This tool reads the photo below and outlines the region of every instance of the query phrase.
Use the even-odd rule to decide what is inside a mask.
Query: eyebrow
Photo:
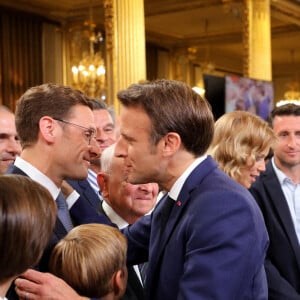
[[[17,137],[17,135],[6,133],[1,133],[0,131],[0,137],[1,139],[8,138],[11,136],[16,137]]]
[[[137,140],[133,137],[129,136],[125,133],[121,133],[121,134],[124,138],[125,140],[130,141],[135,141]]]
[[[115,125],[112,123],[108,123],[104,125],[103,128],[108,127],[115,128]]]

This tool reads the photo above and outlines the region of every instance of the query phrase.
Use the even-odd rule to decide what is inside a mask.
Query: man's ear
[[[99,186],[103,197],[106,199],[108,196],[109,191],[108,190],[108,175],[102,172],[99,172],[97,175],[97,182]]]
[[[163,152],[164,156],[170,156],[177,152],[181,145],[181,140],[180,135],[174,132],[169,132],[164,136],[162,141],[163,143]]]
[[[57,129],[57,120],[56,122],[53,118],[46,116],[44,116],[40,119],[39,124],[40,134],[48,143],[52,143],[55,139],[55,133]]]
[[[120,299],[124,294],[126,289],[128,277],[127,269],[126,267],[123,269],[121,269],[115,272],[113,276],[112,282],[114,294],[116,299]]]

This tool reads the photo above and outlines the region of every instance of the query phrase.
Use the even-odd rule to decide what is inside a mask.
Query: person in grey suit
[[[288,104],[274,108],[270,115],[270,123],[274,131],[278,138],[277,144],[273,147],[274,157],[268,162],[266,170],[251,187],[250,191],[254,196],[262,211],[269,235],[270,241],[270,245],[268,249],[265,265],[268,283],[270,300],[300,300],[300,248],[299,244],[300,240],[300,191],[300,106],[293,104]]]

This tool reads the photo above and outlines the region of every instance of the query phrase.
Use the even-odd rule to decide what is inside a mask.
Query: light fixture
[[[88,25],[89,29],[89,49],[83,52],[81,59],[77,63],[73,64],[71,69],[72,75],[73,85],[84,92],[89,96],[95,98],[101,98],[105,101],[105,75],[106,71],[103,57],[99,47],[98,51],[95,51],[95,45],[104,42],[103,36],[101,32],[97,32],[95,22],[94,24],[93,18],[92,5],[90,8],[89,21],[85,22],[85,25]]]
[[[194,86],[192,89],[201,96],[204,96],[205,92],[205,88],[204,90],[203,88],[198,86]]]
[[[276,105],[276,106],[280,106],[287,103],[293,103],[299,105],[300,101],[300,91],[298,77],[297,71],[296,71],[294,76],[294,80],[290,82],[286,85],[287,87],[287,89],[284,94],[284,99],[279,101]],[[295,51],[293,48],[291,51],[291,65],[294,66],[295,66]]]

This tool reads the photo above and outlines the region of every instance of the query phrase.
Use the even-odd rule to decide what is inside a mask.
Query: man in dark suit
[[[99,151],[95,155],[91,156],[90,165],[88,171],[88,178],[81,180],[67,180],[68,183],[79,193],[82,198],[94,208],[98,208],[101,203],[102,198],[98,183],[97,182],[97,174],[101,171],[100,164],[100,158],[102,151],[112,144],[116,141],[116,133],[113,119],[111,114],[103,101],[99,100],[99,101],[93,99],[89,101],[91,103],[94,116],[94,120],[96,128],[96,132],[95,139],[99,147]]]
[[[135,184],[156,181],[162,189],[168,192],[167,196],[161,200],[151,217],[148,215],[123,231],[128,238],[128,262],[137,263],[149,258],[149,264],[146,285],[146,292],[149,299],[161,300],[166,299],[229,299],[267,299],[267,288],[263,264],[268,242],[268,237],[261,213],[250,193],[219,170],[216,163],[205,154],[213,136],[214,121],[208,103],[184,83],[166,80],[161,80],[143,84],[135,84],[117,94],[122,105],[121,116],[121,136],[117,143],[115,155],[124,158],[129,182]],[[169,202],[173,204],[168,217],[165,208]]]
[[[250,189],[262,211],[269,234],[270,241],[270,245],[268,249],[265,265],[269,289],[269,299],[274,300],[300,300],[300,248],[299,244],[300,240],[300,173],[300,106],[293,104],[287,104],[274,108],[270,115],[270,122],[273,129],[278,138],[278,141],[273,150],[274,154],[273,158],[269,161],[265,172],[260,175]]]
[[[241,299],[250,299],[254,300],[267,299],[267,287],[264,266],[264,262],[268,241],[268,237],[261,212],[254,199],[248,191],[221,171],[211,157],[207,157],[205,153],[213,137],[214,119],[208,103],[184,83],[170,80],[157,80],[159,81],[135,84],[117,94],[122,104],[120,138],[116,145],[115,156],[124,158],[127,181],[133,184],[156,182],[167,194],[158,204],[151,215],[147,215],[124,230],[128,240],[128,262],[133,265],[149,260],[146,284],[146,295],[148,300],[185,299],[193,300],[206,299],[224,300]],[[47,276],[39,279],[36,285],[18,278],[18,288],[25,290],[30,288],[42,299],[47,299],[47,293],[58,295],[58,291],[50,290],[46,291],[45,286],[53,286],[55,278]],[[64,285],[64,295],[70,294],[70,290]],[[72,299],[58,296],[56,299]]]
[[[69,214],[67,204],[74,210],[85,211],[84,201],[80,201],[78,193],[74,190],[65,201],[60,193],[63,180],[67,177],[81,179],[86,177],[94,142],[95,128],[94,119],[89,100],[82,92],[68,87],[51,84],[45,84],[31,88],[25,92],[17,102],[16,114],[16,126],[22,148],[22,152],[8,172],[28,176],[41,184],[49,190],[58,205],[58,218],[51,239],[37,268],[42,271],[47,271],[49,256],[54,246],[72,227],[72,216]],[[111,224],[107,218],[99,215],[103,223]],[[10,294],[9,299],[15,298]],[[59,207],[60,202],[64,207]]]

